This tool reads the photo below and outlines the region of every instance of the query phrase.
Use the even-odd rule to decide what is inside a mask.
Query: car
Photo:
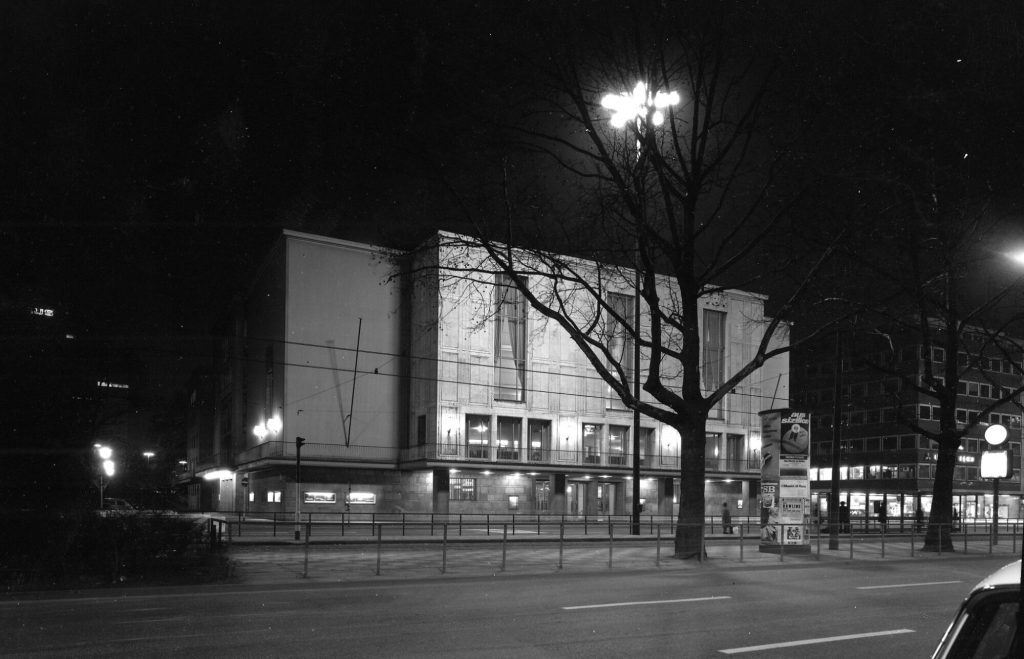
[[[124,499],[118,498],[104,498],[103,503],[103,509],[106,510],[120,512],[132,512],[136,510],[134,506]]]
[[[1012,658],[1024,656],[1024,637],[1018,625],[1018,612],[1021,596],[1021,561],[1018,560],[1001,568],[987,577],[974,587],[961,604],[933,654],[932,659]]]

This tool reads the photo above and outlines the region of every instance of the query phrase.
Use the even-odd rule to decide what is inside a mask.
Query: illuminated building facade
[[[294,511],[323,512],[515,513],[569,515],[629,514],[632,509],[633,417],[557,323],[545,322],[502,275],[482,272],[450,274],[451,259],[464,257],[466,248],[449,246],[443,233],[411,253],[389,254],[377,247],[286,230],[271,253],[239,309],[234,341],[224,343],[215,390],[214,446],[231,453],[199,457],[190,474],[205,478],[213,507],[261,514]],[[788,358],[771,359],[713,411],[706,433],[708,514],[729,500],[735,513],[745,514],[756,500],[760,442],[758,410],[788,405]],[[727,290],[708,298],[702,313],[706,378],[721,378],[751,357],[762,336],[764,296]],[[641,498],[645,513],[674,515],[679,471],[679,438],[675,430],[643,416],[640,426]],[[611,351],[625,355],[633,349],[630,338],[610,323],[604,327]],[[608,291],[609,304],[625,313],[634,306],[631,288]],[[295,487],[297,448],[300,485]]]

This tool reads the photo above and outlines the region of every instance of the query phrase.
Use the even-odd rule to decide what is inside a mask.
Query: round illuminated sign
[[[988,427],[985,432],[985,440],[990,444],[995,446],[1003,443],[1007,437],[1007,429],[1003,426],[999,424],[995,424]]]

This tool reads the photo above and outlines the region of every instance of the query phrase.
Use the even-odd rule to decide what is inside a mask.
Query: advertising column
[[[761,468],[761,486],[759,499],[761,532],[759,550],[768,553],[779,553],[781,545],[785,545],[785,552],[809,552],[810,492],[809,466],[810,424],[809,413],[787,409],[760,411],[762,430]]]

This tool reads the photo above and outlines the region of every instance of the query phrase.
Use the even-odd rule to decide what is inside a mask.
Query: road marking
[[[909,633],[914,633],[915,630],[907,629],[898,629],[894,630],[820,638],[778,643],[719,650],[721,654],[736,654],[808,645],[850,640]]]
[[[567,606],[562,607],[563,610],[575,610],[586,609],[607,608],[628,606],[651,605],[677,603],[695,602],[715,600],[727,600],[732,598],[729,596],[712,596],[708,597],[679,599],[663,600],[645,601],[621,602],[589,605]]]
[[[959,580],[952,581],[928,582],[915,583],[865,586],[858,587],[855,589],[862,590],[898,588],[917,587],[941,585],[958,584],[963,582]]]

